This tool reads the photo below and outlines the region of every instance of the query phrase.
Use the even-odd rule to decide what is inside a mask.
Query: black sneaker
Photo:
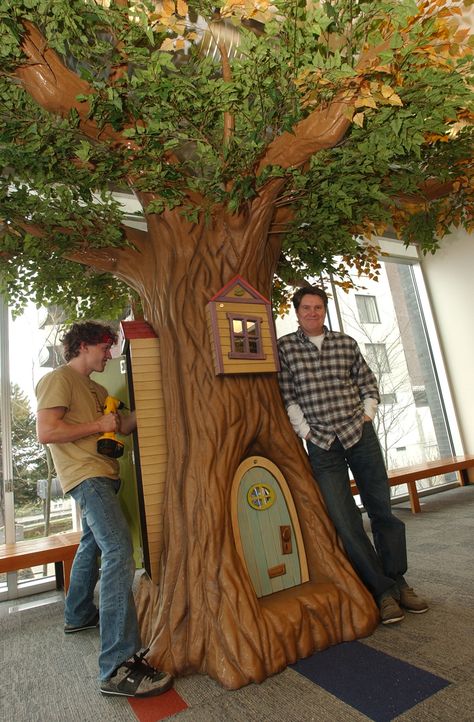
[[[169,690],[173,685],[173,678],[168,674],[160,671],[154,668],[144,659],[144,655],[148,650],[142,654],[136,655],[118,667],[110,678],[101,682],[100,689],[103,694],[141,698],[155,696],[159,695]]]
[[[99,624],[99,613],[100,612],[96,611],[93,617],[87,622],[81,625],[75,626],[67,624],[65,625],[64,630],[65,634],[70,634],[78,632],[89,629],[96,628]]]

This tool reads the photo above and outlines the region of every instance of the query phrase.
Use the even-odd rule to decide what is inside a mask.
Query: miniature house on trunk
[[[270,302],[265,298],[240,276],[236,276],[223,287],[208,303],[208,321],[210,332],[215,370],[216,374],[233,374],[274,372],[279,370],[275,333]]]

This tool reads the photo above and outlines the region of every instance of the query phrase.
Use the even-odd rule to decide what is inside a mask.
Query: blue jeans
[[[93,598],[94,591],[99,575],[98,557],[101,553],[101,564],[99,605],[101,649],[99,659],[100,680],[108,679],[119,665],[138,651],[141,645],[136,612],[132,590],[135,570],[132,542],[128,526],[117,497],[121,481],[103,477],[93,477],[85,480],[69,492],[81,508],[83,533],[72,567],[70,584],[65,603],[65,624],[79,626],[89,621],[97,611]]]
[[[371,422],[365,422],[361,438],[353,447],[345,449],[337,438],[327,451],[308,441],[307,446],[312,469],[326,505],[328,513],[343,543],[346,553],[358,575],[378,602],[388,593],[399,599],[399,588],[406,584],[403,577],[407,568],[405,524],[392,514],[390,494],[385,465],[379,442]],[[350,488],[348,468],[350,468],[360,493],[361,500],[370,520],[374,546],[364,529],[361,511],[356,504]]]

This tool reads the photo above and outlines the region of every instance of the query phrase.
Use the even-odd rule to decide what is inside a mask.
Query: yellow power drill
[[[118,458],[122,456],[124,451],[124,443],[118,440],[114,432],[106,432],[97,440],[97,451],[99,453],[112,458]],[[104,414],[115,413],[120,409],[124,407],[124,403],[118,399],[107,395],[104,406]]]

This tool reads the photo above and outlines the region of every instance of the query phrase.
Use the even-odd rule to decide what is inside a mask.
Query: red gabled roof
[[[123,335],[126,340],[148,338],[156,338],[157,336],[152,327],[146,321],[123,321],[120,323]]]
[[[245,288],[253,297],[262,301],[266,304],[270,305],[270,302],[252,286],[239,275],[236,275],[209,300],[214,301],[226,296],[229,291],[236,285],[239,284],[245,287]]]

